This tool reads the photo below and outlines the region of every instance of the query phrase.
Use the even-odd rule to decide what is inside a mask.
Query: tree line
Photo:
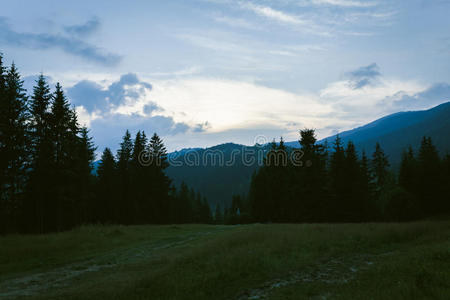
[[[115,156],[108,147],[104,151],[95,173],[94,166],[96,148],[87,128],[80,126],[75,109],[71,107],[61,85],[57,83],[53,92],[42,73],[38,78],[31,94],[27,95],[20,75],[14,63],[8,68],[3,65],[3,59],[0,54],[0,233],[15,232],[24,232],[39,233],[66,230],[85,223],[104,223],[127,224],[211,222],[210,210],[206,199],[183,184],[178,192],[172,185],[164,170],[167,166],[167,151],[161,139],[156,133],[148,140],[144,132],[140,130],[133,139],[127,130]]]
[[[280,143],[272,142],[261,167],[253,174],[248,196],[234,196],[230,207],[223,208],[217,205],[213,216],[206,199],[183,183],[176,189],[164,170],[168,167],[167,151],[161,138],[155,133],[148,139],[144,131],[138,131],[133,138],[127,129],[115,155],[109,148],[104,149],[99,162],[95,164],[95,146],[87,128],[80,126],[75,109],[71,107],[61,85],[57,83],[53,92],[42,73],[38,78],[31,94],[27,95],[20,75],[15,65],[5,68],[0,54],[0,233],[17,232],[41,233],[66,230],[85,223],[120,224],[210,223],[287,222],[331,222],[404,221],[450,213],[450,155],[440,157],[430,137],[424,137],[417,153],[410,146],[403,154],[400,169],[396,174],[390,170],[388,158],[378,143],[370,156],[358,152],[351,141],[344,145],[338,136],[330,150],[327,144],[318,144],[313,129],[300,130],[300,149],[287,148],[281,138]]]
[[[329,151],[328,145],[317,144],[314,130],[306,129],[300,131],[300,149],[287,149],[282,139],[279,143],[273,142],[262,167],[253,175],[249,194],[240,211],[244,208],[245,216],[251,215],[250,220],[260,222],[355,222],[378,221],[405,221],[441,215],[448,215],[450,211],[450,155],[448,154],[441,158],[429,137],[424,136],[417,154],[410,146],[403,154],[400,169],[396,174],[389,167],[389,160],[378,142],[371,157],[364,152],[358,154],[354,144],[350,141],[344,146],[338,135]],[[301,157],[301,164],[295,163],[289,157]],[[231,210],[231,217],[240,222],[235,210]]]

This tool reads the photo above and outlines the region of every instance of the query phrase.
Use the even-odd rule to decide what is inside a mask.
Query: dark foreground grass
[[[83,227],[70,232],[41,236],[9,236],[0,238],[0,298],[41,299],[309,299],[450,299],[450,221],[430,221],[404,224],[350,224],[292,225],[284,224],[229,226],[189,225],[173,226],[137,226],[129,227],[107,226],[95,226]]]

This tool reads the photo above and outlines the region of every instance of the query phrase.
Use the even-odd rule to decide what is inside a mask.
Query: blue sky
[[[170,150],[186,147],[204,147],[226,142],[253,144],[256,136],[265,135],[269,140],[281,136],[288,140],[296,140],[299,129],[306,127],[316,128],[318,135],[322,137],[366,123],[387,114],[404,110],[425,109],[450,100],[450,0],[410,0],[406,1],[368,0],[320,0],[236,1],[229,0],[155,1],[17,1],[3,2],[0,14],[0,50],[4,53],[7,63],[14,61],[20,68],[27,87],[31,87],[36,76],[41,72],[48,76],[51,83],[61,82],[80,115],[80,121],[89,127],[101,151],[106,146],[116,148],[125,130],[143,129],[149,134],[156,131],[162,136]]]

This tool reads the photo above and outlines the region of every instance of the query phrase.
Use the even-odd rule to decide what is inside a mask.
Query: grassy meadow
[[[411,223],[349,224],[260,224],[229,226],[203,225],[131,226],[84,226],[68,232],[43,235],[12,235],[0,237],[0,299],[228,299],[450,299],[450,221],[424,221]]]

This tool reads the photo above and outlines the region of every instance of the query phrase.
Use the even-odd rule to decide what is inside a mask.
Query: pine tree
[[[384,152],[379,143],[376,143],[375,151],[372,157],[372,168],[374,176],[376,191],[380,192],[387,183],[389,179],[389,172],[388,168],[390,165],[387,157]]]
[[[407,151],[403,152],[402,157],[400,168],[398,181],[400,186],[406,190],[412,193],[416,193],[418,184],[417,163],[413,150],[410,145]]]
[[[119,202],[119,207],[121,214],[118,221],[121,223],[128,224],[131,222],[130,202],[131,184],[131,180],[130,167],[132,159],[133,143],[131,137],[130,132],[127,130],[120,145],[120,147],[117,153],[118,168],[119,190],[120,199]]]
[[[29,163],[29,136],[28,132],[29,120],[27,98],[20,75],[14,63],[11,67],[5,74],[0,76],[1,101],[0,108],[0,195],[0,211],[5,224],[11,230],[19,230],[19,219],[23,203],[27,179],[27,171]],[[3,72],[3,68],[0,63],[0,72]]]
[[[445,204],[443,207],[443,212],[447,214],[450,214],[450,154],[446,154],[442,162],[443,168],[443,179],[444,187],[443,192],[442,199]]]
[[[51,136],[53,147],[53,161],[51,170],[52,181],[54,188],[52,192],[54,196],[53,201],[50,205],[49,209],[54,217],[54,222],[52,230],[62,230],[70,228],[77,224],[79,217],[79,209],[77,201],[78,191],[79,188],[75,170],[79,146],[79,136],[78,138],[79,128],[75,112],[70,108],[70,104],[65,96],[61,85],[57,82],[53,96],[50,120]]]
[[[363,215],[365,220],[375,220],[378,216],[376,205],[373,200],[373,180],[372,175],[370,171],[370,165],[369,160],[364,150],[361,156],[360,166],[361,180],[361,200],[363,204]]]
[[[326,218],[330,220],[342,221],[345,216],[345,209],[342,205],[344,201],[346,189],[345,168],[345,152],[341,139],[338,134],[335,140],[332,151],[329,164],[330,188],[330,204],[327,211],[330,212]]]
[[[118,223],[120,220],[120,205],[118,201],[117,188],[118,179],[117,176],[117,165],[113,154],[109,148],[105,148],[102,154],[97,171],[98,178],[95,213],[99,222],[106,223]]]
[[[188,187],[183,181],[180,186],[180,189],[177,195],[176,202],[173,208],[174,209],[173,214],[175,223],[189,223],[193,221],[193,210],[191,201],[190,196],[190,192]]]
[[[355,146],[353,142],[349,141],[346,148],[345,153],[344,176],[345,190],[345,194],[344,203],[342,203],[344,207],[346,218],[345,216],[345,221],[361,221],[364,213],[363,184],[362,179],[361,168]]]
[[[212,219],[211,210],[208,202],[206,198],[203,197],[202,199],[201,214],[200,212],[201,219],[200,221],[201,223],[210,224],[212,223]]]
[[[5,180],[7,161],[6,156],[3,156],[6,150],[4,143],[6,139],[6,130],[8,126],[7,111],[8,113],[8,104],[7,100],[5,96],[6,90],[6,70],[3,64],[3,56],[0,51],[0,233],[5,232],[7,227],[6,201],[5,184]]]
[[[441,161],[438,153],[430,137],[423,137],[419,151],[418,160],[418,191],[417,191],[419,198],[421,211],[426,215],[431,215],[441,213],[443,208],[446,206],[444,198],[442,197],[444,184],[443,179],[443,173],[441,167]]]
[[[31,165],[30,180],[28,189],[29,207],[28,206],[29,231],[37,231],[41,233],[45,232],[48,217],[47,212],[48,202],[51,197],[49,192],[52,179],[49,172],[52,166],[52,145],[49,107],[52,97],[49,87],[44,76],[41,73],[33,89],[33,94],[31,97],[30,109],[31,119],[30,123],[31,131]]]
[[[149,178],[148,173],[143,161],[142,162],[143,155],[148,155],[147,143],[147,139],[144,132],[138,131],[134,140],[131,167],[131,197],[133,208],[133,223],[141,224],[149,221],[148,217],[151,212],[151,208],[149,205],[149,194],[147,189],[147,185]]]
[[[305,129],[300,131],[300,150],[293,150],[301,152],[302,165],[298,167],[293,166],[294,172],[292,177],[296,180],[290,183],[295,194],[292,198],[294,202],[287,208],[291,212],[297,212],[297,215],[291,214],[289,221],[317,222],[324,218],[324,214],[327,209],[326,184],[327,179],[326,164],[326,152],[324,146],[315,144],[317,140],[313,129]]]
[[[223,224],[224,221],[223,212],[221,208],[220,204],[217,203],[216,205],[214,217],[214,220],[216,224]]]
[[[152,203],[151,208],[152,206],[153,211],[151,215],[153,222],[160,223],[168,222],[169,218],[169,194],[171,181],[167,176],[164,171],[169,165],[167,161],[167,151],[161,138],[155,133],[149,141],[148,150],[151,163],[148,170],[150,175],[150,184],[152,188],[150,192],[150,199]]]
[[[82,127],[80,131],[79,144],[79,151],[77,157],[76,167],[77,175],[76,173],[78,187],[77,191],[78,197],[78,204],[80,208],[79,223],[94,221],[95,217],[92,213],[92,202],[94,199],[94,184],[93,165],[95,158],[95,152],[97,148],[94,144],[91,137],[89,135],[89,131],[86,127]]]

